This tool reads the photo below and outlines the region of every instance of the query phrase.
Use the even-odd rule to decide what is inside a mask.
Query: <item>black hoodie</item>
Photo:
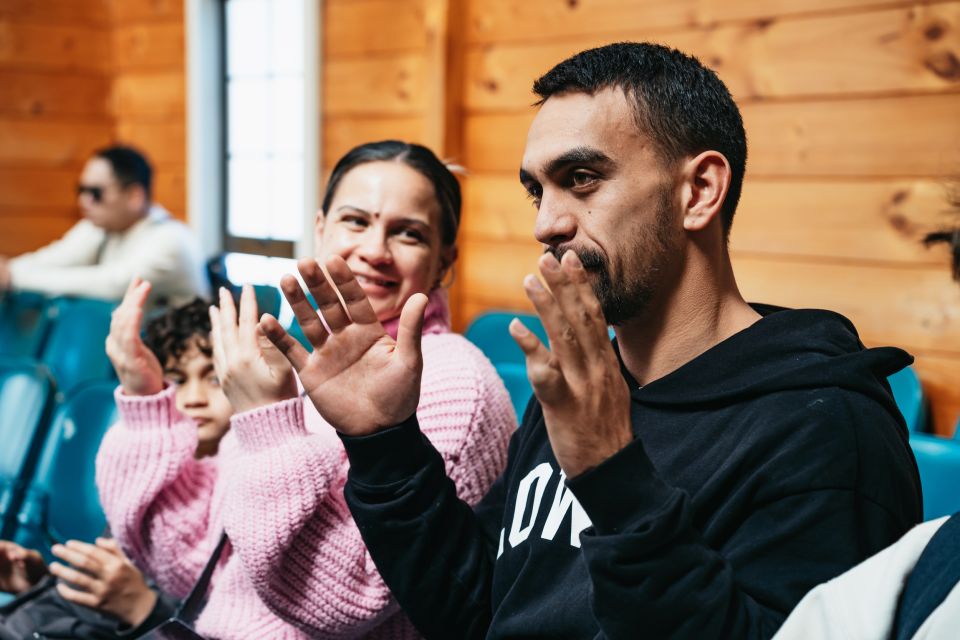
[[[474,512],[458,499],[439,455],[419,432],[415,417],[398,427],[362,438],[344,438],[351,465],[345,496],[381,575],[416,626],[427,638],[769,638],[808,589],[839,574],[888,545],[922,518],[920,485],[904,425],[884,378],[913,361],[907,353],[895,348],[864,349],[849,321],[833,312],[756,307],[764,318],[643,389],[623,370],[631,390],[634,442],[594,469],[566,482],[552,453],[539,404],[533,399],[510,446],[507,469]]]

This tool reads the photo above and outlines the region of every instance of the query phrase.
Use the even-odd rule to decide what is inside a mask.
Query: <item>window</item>
[[[223,246],[224,250],[294,258],[296,243],[302,240],[307,230],[305,223],[315,210],[318,175],[314,164],[308,160],[316,130],[308,120],[317,121],[316,100],[309,99],[309,91],[315,92],[315,82],[308,82],[309,74],[316,78],[316,66],[309,62],[310,52],[315,51],[316,27],[312,31],[314,42],[307,42],[310,30],[305,28],[308,0],[222,0],[223,52]]]

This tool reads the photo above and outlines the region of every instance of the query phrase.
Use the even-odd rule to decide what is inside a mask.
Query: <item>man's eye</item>
[[[532,203],[535,208],[539,209],[542,197],[542,187],[535,186],[527,189],[527,197]]]
[[[593,174],[583,171],[577,171],[572,174],[571,181],[574,187],[583,187],[592,185],[598,179]]]

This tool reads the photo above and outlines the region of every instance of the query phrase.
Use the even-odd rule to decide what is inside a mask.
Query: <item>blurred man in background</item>
[[[175,219],[160,205],[152,202],[152,169],[146,158],[137,150],[123,146],[113,146],[96,151],[84,167],[77,189],[78,204],[84,217],[60,239],[36,251],[11,259],[0,256],[0,291],[11,288],[35,291],[51,295],[67,295],[120,300],[133,275],[153,282],[152,303],[159,305],[176,304],[210,293],[200,250],[188,227]]]

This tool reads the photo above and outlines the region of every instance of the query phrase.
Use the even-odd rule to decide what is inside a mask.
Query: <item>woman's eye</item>
[[[346,216],[342,218],[342,222],[349,227],[356,229],[361,229],[367,227],[369,223],[365,219],[358,216]]]
[[[399,232],[400,238],[411,243],[421,243],[426,241],[424,234],[417,230],[413,229],[404,229]]]

